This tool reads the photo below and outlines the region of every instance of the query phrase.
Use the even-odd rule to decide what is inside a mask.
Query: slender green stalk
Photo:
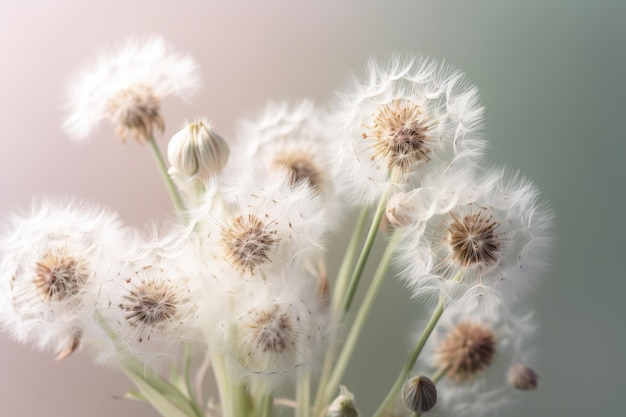
[[[333,290],[333,311],[338,311],[342,300],[343,300],[350,275],[350,271],[357,253],[358,245],[362,238],[365,229],[365,225],[369,212],[369,207],[366,206],[361,209],[360,213],[342,261]]]
[[[437,308],[433,313],[428,323],[424,329],[414,349],[410,354],[394,384],[381,404],[374,414],[374,417],[382,417],[393,405],[398,394],[398,393],[406,381],[410,372],[441,316],[444,310],[445,304],[445,299],[441,296]],[[462,271],[459,271],[456,275],[453,280],[457,282],[462,279]]]
[[[332,374],[326,387],[326,391],[323,400],[323,404],[329,402],[332,395],[339,385],[340,381],[346,370],[366,321],[386,275],[391,259],[397,245],[399,238],[399,232],[395,231],[387,245],[368,290],[354,320],[347,338],[343,345],[340,355],[336,363]]]
[[[297,408],[295,414],[296,417],[310,417],[310,396],[311,374],[309,370],[304,370],[302,375],[298,377],[297,386],[297,391],[296,395],[297,403]]]
[[[441,367],[433,377],[431,380],[432,380],[432,382],[436,384],[449,370],[451,368],[451,364],[447,366]]]
[[[357,253],[358,245],[362,238],[365,230],[365,224],[367,220],[369,212],[369,207],[363,207],[361,210],[350,240],[342,261],[332,292],[332,309],[333,313],[338,313],[344,296],[350,275],[350,271]],[[335,344],[337,337],[337,333],[332,333],[329,338],[328,349],[325,354],[324,363],[320,376],[314,406],[315,413],[318,413],[327,382],[333,367],[336,356]]]
[[[222,412],[222,417],[240,417],[235,415],[232,407],[233,395],[231,387],[231,383],[225,361],[224,356],[214,353],[212,359],[214,374],[219,395],[219,402]]]
[[[260,407],[257,413],[253,414],[256,416],[257,415],[260,417],[273,417],[273,396],[268,389],[262,396]]]
[[[342,305],[342,311],[344,314],[348,312],[352,302],[366,263],[370,253],[385,210],[389,194],[389,192],[385,192],[381,197],[374,213],[373,219],[361,252],[350,280],[347,292]]]
[[[161,174],[172,202],[178,213],[184,212],[185,208],[177,189],[167,171],[167,167],[165,161],[156,141],[153,135],[148,142],[158,168]]]

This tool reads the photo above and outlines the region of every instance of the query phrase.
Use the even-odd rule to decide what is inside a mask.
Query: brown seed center
[[[465,268],[476,264],[483,265],[491,265],[496,263],[500,246],[496,229],[500,224],[486,213],[481,211],[477,213],[467,215],[461,219],[451,213],[453,221],[448,227],[447,243],[451,246],[454,261]]]
[[[274,161],[275,165],[287,168],[289,175],[289,182],[292,186],[305,181],[313,188],[316,189],[321,185],[321,173],[313,161],[312,157],[309,153],[300,151],[301,152],[285,153],[279,154]]]
[[[109,114],[113,123],[116,127],[116,134],[124,142],[128,134],[141,142],[146,142],[150,140],[155,132],[155,128],[163,133],[165,127],[164,122],[160,114],[160,101],[151,88],[143,85],[138,85],[121,91],[109,100],[108,105]]]
[[[252,214],[250,214],[246,217],[240,216],[235,219],[231,226],[223,229],[221,242],[226,252],[226,258],[228,262],[236,268],[243,272],[253,273],[257,267],[269,261],[269,252],[276,241],[275,234],[276,230],[269,230],[266,224]]]
[[[142,282],[142,283],[130,291],[124,298],[128,303],[121,305],[122,309],[128,312],[127,318],[131,324],[136,326],[141,325],[152,327],[175,317],[177,310],[178,298],[172,285],[161,280]]]
[[[398,167],[403,170],[408,170],[414,164],[418,162],[427,162],[431,159],[430,155],[432,151],[428,144],[429,140],[427,118],[423,115],[420,106],[409,101],[397,99],[388,104],[380,105],[375,113],[372,126],[366,126],[370,133],[363,133],[363,139],[372,140],[371,147],[374,151],[373,159],[381,158],[386,161],[388,168]]]
[[[489,366],[495,353],[495,336],[491,330],[482,324],[463,322],[453,329],[440,344],[436,350],[437,366],[448,369],[446,376],[457,383],[469,380],[476,374]]]
[[[284,313],[280,313],[276,307],[275,309],[261,313],[257,319],[250,325],[252,332],[254,343],[262,352],[282,353],[294,345],[293,336],[293,327],[289,316]]]
[[[52,301],[59,301],[78,293],[80,289],[86,282],[89,276],[89,269],[85,263],[64,253],[64,251],[49,251],[42,256],[35,266],[35,275],[33,282],[45,298]]]

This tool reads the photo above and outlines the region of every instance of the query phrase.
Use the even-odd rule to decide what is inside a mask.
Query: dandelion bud
[[[536,372],[531,368],[525,365],[517,363],[519,364],[512,365],[509,369],[508,376],[508,381],[510,385],[519,390],[527,391],[536,389],[538,384],[538,376]]]
[[[415,412],[420,413],[428,411],[433,408],[437,400],[437,390],[435,385],[432,380],[424,376],[418,376],[408,380],[403,389],[403,399],[408,408]]]
[[[339,396],[335,398],[328,408],[327,417],[358,417],[360,413],[356,407],[353,394],[347,390],[346,386],[340,386],[340,392]]]
[[[211,129],[211,125],[207,120],[204,119],[191,123],[186,126],[172,137],[169,143],[167,153],[169,161],[178,174],[187,177],[194,177],[205,178],[213,176],[221,172],[227,162],[229,154],[229,147],[223,138]]]

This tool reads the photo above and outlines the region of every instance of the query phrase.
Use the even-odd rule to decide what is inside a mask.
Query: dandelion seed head
[[[227,261],[234,267],[242,272],[252,273],[260,266],[270,261],[269,253],[273,245],[277,242],[276,237],[276,232],[271,225],[263,221],[253,214],[237,216],[227,227],[223,228],[221,243],[225,251]]]
[[[50,250],[42,255],[40,259],[36,262],[35,271],[33,282],[40,292],[44,299],[52,301],[59,301],[77,294],[86,282],[89,276],[90,272],[89,268],[85,261],[73,257],[64,250]]]
[[[448,226],[447,241],[451,248],[453,260],[463,267],[469,267],[475,265],[487,266],[495,264],[498,259],[498,252],[500,245],[496,229],[498,228],[499,224],[485,209],[478,212],[466,215],[461,218],[451,212],[450,215],[453,220]]]
[[[287,170],[290,185],[295,185],[299,183],[304,182],[314,189],[319,189],[322,185],[324,181],[323,175],[317,166],[314,157],[309,152],[303,151],[294,151],[290,152],[282,152],[277,154],[273,162],[274,167],[281,167]]]
[[[165,127],[164,121],[160,113],[160,100],[155,94],[150,86],[138,84],[122,90],[118,91],[116,95],[110,97],[107,103],[107,109],[111,120],[116,129],[117,136],[124,142],[129,134],[135,139],[144,143],[150,140],[157,129],[160,134],[164,131]]]
[[[437,365],[448,369],[446,376],[458,383],[470,380],[478,373],[490,365],[494,356],[496,349],[495,336],[492,330],[488,327],[480,323],[462,322],[457,325],[447,336],[438,347],[436,352],[437,358]]]
[[[404,171],[409,170],[414,164],[422,161],[426,162],[431,160],[430,154],[433,150],[429,145],[429,121],[423,114],[420,106],[407,100],[395,99],[391,103],[379,105],[373,116],[372,125],[365,125],[366,131],[362,134],[363,138],[373,150],[373,159],[383,159],[389,169],[397,167]]]
[[[179,302],[177,292],[175,288],[172,284],[160,279],[148,281],[142,281],[132,289],[124,297],[125,302],[120,307],[127,312],[126,319],[134,326],[154,327],[171,320],[175,318],[177,313],[177,306]]]
[[[274,306],[271,310],[262,311],[257,313],[255,319],[248,325],[255,348],[259,349],[263,352],[282,353],[295,346],[294,329],[293,324],[289,315],[279,310],[278,306]]]

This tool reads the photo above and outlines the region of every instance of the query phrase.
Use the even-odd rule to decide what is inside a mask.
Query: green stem
[[[295,415],[297,417],[310,417],[310,396],[311,374],[309,370],[304,370],[302,375],[299,376],[297,384],[297,407]]]
[[[352,325],[348,336],[344,344],[329,381],[323,400],[323,404],[329,402],[332,395],[336,390],[346,370],[364,326],[380,288],[383,282],[391,260],[399,239],[399,232],[395,231],[390,240],[380,261],[371,283]]]
[[[445,299],[441,295],[437,308],[433,313],[428,323],[422,333],[415,347],[409,356],[395,382],[384,400],[376,411],[373,417],[382,417],[393,405],[400,390],[406,381],[410,372],[418,358],[422,350],[435,327],[441,316],[444,310],[445,304]],[[453,281],[459,282],[462,278],[462,270],[456,274]]]
[[[436,384],[449,370],[451,368],[451,364],[447,366],[441,367],[433,377],[431,380],[432,382]]]
[[[366,263],[370,253],[385,210],[389,194],[389,192],[385,192],[381,197],[373,217],[372,222],[365,241],[349,283],[348,291],[347,292],[342,305],[342,310],[343,314],[347,313],[350,308],[352,302]]]
[[[184,212],[185,208],[179,193],[170,176],[167,171],[167,167],[165,161],[156,141],[153,135],[148,142],[158,168],[161,174],[172,202],[178,213]]]
[[[365,229],[365,225],[369,212],[369,208],[366,206],[361,209],[360,213],[345,253],[339,270],[337,274],[336,282],[334,286],[333,295],[333,311],[338,311],[341,302],[344,296],[350,275],[350,271],[353,263],[356,256],[358,245],[362,238]]]
[[[369,207],[363,207],[361,210],[350,240],[337,275],[332,293],[332,310],[335,314],[339,311],[341,302],[344,296],[350,275],[350,271],[357,253],[358,245],[362,238],[369,212]],[[319,380],[314,406],[315,413],[319,414],[322,399],[328,379],[332,370],[336,354],[336,343],[337,335],[334,331],[329,338],[328,345],[329,347],[325,355],[323,368]]]

